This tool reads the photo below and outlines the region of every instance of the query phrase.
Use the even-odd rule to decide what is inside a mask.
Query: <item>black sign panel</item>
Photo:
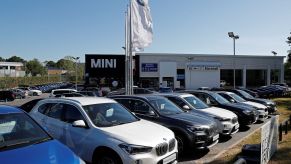
[[[104,77],[109,78],[124,78],[125,74],[125,56],[123,55],[90,55],[86,54],[85,57],[86,76],[89,76],[90,78],[95,77],[100,78]]]

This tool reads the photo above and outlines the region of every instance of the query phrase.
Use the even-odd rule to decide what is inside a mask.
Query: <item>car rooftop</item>
[[[154,99],[158,97],[163,97],[158,94],[135,94],[133,95],[115,95],[108,97],[110,98],[111,97],[115,98],[113,97],[136,97],[150,99]]]
[[[56,101],[60,100],[73,101],[80,104],[80,105],[84,106],[94,104],[112,103],[116,103],[117,102],[113,100],[108,98],[100,97],[63,97],[59,98],[48,98],[40,101]]]
[[[4,114],[15,113],[23,113],[20,109],[15,107],[4,105],[0,105],[0,114]]]
[[[186,97],[193,96],[193,95],[188,93],[184,93],[180,92],[182,93],[172,92],[174,93],[159,93],[155,95],[168,96],[175,96]]]

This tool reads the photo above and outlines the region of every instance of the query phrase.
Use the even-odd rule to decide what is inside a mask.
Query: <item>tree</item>
[[[20,57],[16,56],[13,56],[5,60],[8,62],[20,62],[24,63],[26,61]]]
[[[6,60],[4,58],[0,57],[0,62],[4,62]]]
[[[39,59],[34,59],[32,60],[31,60],[26,63],[27,71],[31,73],[32,76],[42,75],[46,74],[46,70],[38,60]]]
[[[57,67],[57,63],[53,61],[45,61],[46,65],[44,66],[49,67],[53,67],[53,68]]]
[[[70,73],[70,72],[74,72],[75,70],[75,63],[73,59],[69,56],[67,56],[62,59],[58,60],[56,64],[58,68],[62,68],[66,70]]]

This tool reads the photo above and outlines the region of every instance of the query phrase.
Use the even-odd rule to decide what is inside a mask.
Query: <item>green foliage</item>
[[[286,64],[285,62],[284,68],[285,72],[284,73],[285,77],[285,81],[288,82],[286,83],[290,85],[291,83],[291,62],[287,62]]]
[[[44,66],[48,67],[57,68],[57,63],[53,61],[45,61],[46,65]]]
[[[31,73],[32,76],[42,75],[46,74],[46,70],[38,60],[39,59],[35,59],[31,60],[26,63],[27,71],[27,72]]]
[[[24,63],[26,61],[20,57],[16,56],[13,56],[5,60],[8,62],[20,62]]]
[[[60,80],[61,79],[57,76],[47,78],[47,76],[42,76],[44,77],[1,77],[0,80],[0,89],[4,89],[16,87],[21,85],[30,86],[43,84],[55,82],[59,82]]]
[[[4,62],[6,60],[4,58],[0,57],[0,62]]]

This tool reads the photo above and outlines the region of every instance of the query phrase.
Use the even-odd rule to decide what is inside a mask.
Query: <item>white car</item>
[[[223,127],[221,134],[224,135],[230,135],[234,134],[238,132],[239,128],[238,118],[236,114],[230,111],[221,108],[215,107],[210,107],[194,95],[186,93],[170,93],[168,94],[160,94],[163,96],[167,98],[174,103],[184,110],[195,113],[201,114],[206,113],[210,115],[216,119],[219,120]]]
[[[232,92],[219,92],[219,94],[231,102],[236,103],[241,103],[247,105],[245,106],[250,106],[256,108],[259,113],[259,115],[258,120],[263,122],[264,121],[265,121],[268,116],[268,107],[262,104],[254,102],[248,101],[236,94]]]
[[[160,125],[144,120],[137,117],[121,105],[115,101],[107,98],[93,97],[72,97],[70,98],[51,98],[42,100],[38,102],[29,114],[39,123],[55,138],[59,140],[70,148],[85,161],[91,163],[135,164],[140,163],[148,164],[149,163],[169,163],[173,164],[177,163],[177,142],[172,131]]]
[[[32,90],[28,90],[28,96],[40,96],[42,93],[42,91],[34,89],[30,89]]]
[[[53,90],[52,90],[49,96],[50,97],[55,97],[56,95],[60,95],[68,93],[73,93],[78,91],[74,89],[55,89]]]

